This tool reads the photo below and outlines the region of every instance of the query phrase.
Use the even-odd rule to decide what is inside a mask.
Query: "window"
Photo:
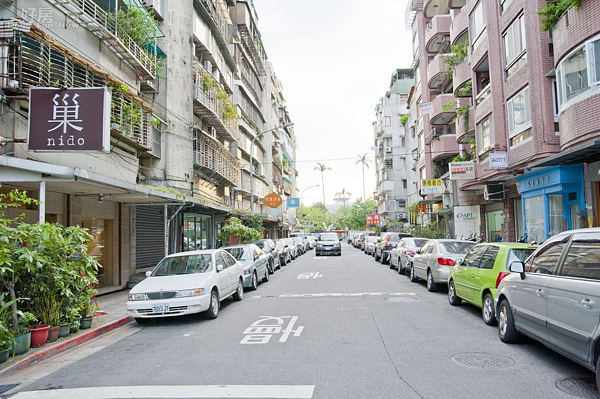
[[[415,58],[417,54],[419,49],[418,32],[415,32],[413,36],[412,44],[413,50],[413,54]],[[415,75],[416,77],[416,74]]]
[[[537,197],[527,198],[524,200],[525,204],[525,217],[527,233],[529,242],[535,241],[539,243],[544,241],[546,238],[546,227],[544,213],[544,200],[543,196],[535,196]]]
[[[494,246],[489,246],[488,250],[487,250],[483,256],[479,265],[479,268],[484,269],[493,269],[494,265],[499,249],[498,247]]]
[[[403,189],[407,189],[407,180],[403,179],[402,182],[402,187]]]
[[[406,141],[405,137],[401,137],[401,146],[403,149],[406,145]]]
[[[406,158],[402,157],[400,159],[401,164],[401,168],[405,169],[406,167]]]
[[[492,116],[490,116],[477,126],[477,136],[478,154],[482,154],[488,151],[492,148],[492,137],[493,133],[492,120]]]
[[[560,63],[556,70],[557,82],[557,95],[560,106],[590,89],[591,86],[600,84],[600,38],[596,37],[575,50],[562,61]]]
[[[478,38],[484,30],[485,28],[484,11],[483,0],[481,0],[475,8],[473,12],[470,16],[470,21],[471,43],[474,45]]]
[[[507,111],[508,123],[509,137],[513,137],[518,134],[526,130],[531,128],[531,111],[529,93],[529,87],[526,88],[507,101]]]
[[[463,262],[464,266],[478,268],[479,264],[484,253],[488,247],[487,245],[474,246],[465,257]]]
[[[501,7],[501,11],[504,12],[509,6],[512,2],[514,0],[500,0]]]
[[[387,116],[385,116],[385,127],[390,127],[391,125],[391,117]]]
[[[419,146],[418,144],[419,153],[425,152],[424,151],[425,145],[424,134],[422,133],[420,134],[419,135]]]
[[[587,234],[575,234],[568,252],[563,266],[560,275],[600,280],[600,250],[600,239],[597,234]]]
[[[549,224],[550,235],[552,236],[564,231],[568,230],[567,224],[567,220],[565,218],[563,210],[563,198],[562,194],[553,194],[548,196],[548,202]]]
[[[529,258],[525,268],[526,272],[542,274],[554,274],[554,272],[563,250],[565,247],[569,237],[568,235],[563,237],[554,237],[550,239],[539,250],[534,257]]]
[[[416,67],[414,72],[415,88],[416,88],[419,86],[421,78],[420,75],[420,68],[418,67]]]
[[[505,65],[507,76],[509,76],[517,70],[524,64],[526,63],[526,52],[525,33],[524,16],[522,15],[517,18],[502,36],[503,40],[504,49]]]

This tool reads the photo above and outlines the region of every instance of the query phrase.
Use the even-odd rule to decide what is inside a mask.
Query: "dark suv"
[[[379,242],[376,243],[374,253],[375,261],[379,261],[383,264],[389,261],[389,256],[392,249],[394,248],[401,238],[412,237],[412,235],[405,233],[390,232],[388,233],[383,233]]]

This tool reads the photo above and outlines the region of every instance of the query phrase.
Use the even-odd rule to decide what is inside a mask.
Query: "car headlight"
[[[244,275],[249,275],[251,274],[250,269],[244,269]]]
[[[340,244],[338,243],[334,243],[334,245],[332,246],[336,247],[340,247]]]
[[[322,245],[323,244],[319,243],[318,242],[317,247],[322,247]]]
[[[199,288],[195,289],[181,290],[176,294],[176,298],[188,297],[199,296],[204,295],[204,291],[205,292],[203,288]]]
[[[129,294],[129,300],[132,301],[140,301],[147,300],[147,298],[146,294],[142,293],[143,294]]]

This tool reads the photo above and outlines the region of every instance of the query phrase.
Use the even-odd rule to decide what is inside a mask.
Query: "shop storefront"
[[[527,234],[529,242],[534,241],[541,243],[551,236],[563,231],[580,227],[580,212],[585,210],[585,206],[583,172],[584,168],[582,164],[574,164],[549,167],[523,176],[518,178],[522,198],[523,228]]]
[[[496,203],[486,204],[484,208],[485,210],[485,237],[486,241],[491,242],[499,242],[504,241],[504,234],[505,230],[504,219],[504,204],[500,202]]]

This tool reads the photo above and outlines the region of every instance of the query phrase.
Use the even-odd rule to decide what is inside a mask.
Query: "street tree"
[[[359,159],[356,162],[356,164],[361,164],[362,169],[363,189],[363,200],[366,200],[365,187],[364,167],[365,167],[369,168],[369,164],[372,160],[366,159],[367,155],[366,153],[363,155],[358,155]]]
[[[317,162],[317,166],[313,169],[321,172],[322,181],[323,199],[323,205],[325,206],[326,203],[325,198],[325,193],[324,176],[324,172],[327,170],[331,170],[331,168],[324,165],[323,163]],[[324,223],[326,223],[326,217],[325,219],[326,213],[326,206],[325,208]]]

